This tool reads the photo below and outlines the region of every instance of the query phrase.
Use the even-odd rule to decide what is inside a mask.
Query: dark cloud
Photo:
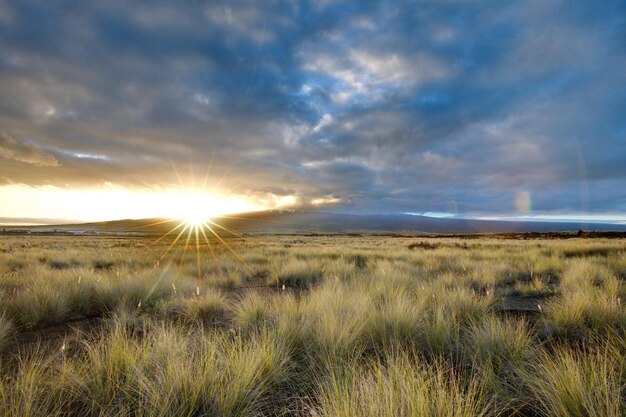
[[[424,1],[369,2],[211,1],[115,1],[105,2],[12,0],[0,2],[0,128],[7,133],[0,138],[1,182],[65,186],[98,186],[108,181],[130,187],[159,187],[177,182],[173,165],[187,178],[209,173],[209,182],[247,193],[295,195],[305,201],[342,200],[351,211],[405,211],[510,212],[517,191],[531,192],[534,210],[626,211],[626,89],[626,7],[618,1],[578,2],[533,0],[492,2]]]

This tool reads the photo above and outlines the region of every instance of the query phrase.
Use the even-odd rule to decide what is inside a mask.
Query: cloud
[[[315,206],[319,206],[336,205],[341,203],[342,199],[337,197],[331,196],[325,196],[323,197],[315,198],[311,200],[311,205]]]
[[[387,84],[397,86],[407,86],[411,87],[413,84],[444,79],[450,76],[451,71],[445,63],[430,55],[425,53],[420,53],[413,56],[403,56],[396,53],[384,53],[380,54],[364,51],[353,51],[350,56],[352,62],[358,68],[363,69],[367,77],[371,79],[373,83],[380,84]]]
[[[510,212],[518,193],[530,193],[534,210],[626,211],[626,122],[622,113],[626,105],[626,48],[626,11],[620,2],[519,1],[484,4],[479,2],[351,1],[340,2],[230,1],[223,4],[199,2],[138,1],[130,8],[125,0],[111,0],[105,7],[93,2],[77,2],[71,10],[55,2],[9,1],[0,7],[0,127],[20,139],[35,138],[39,146],[4,135],[0,138],[0,182],[67,187],[98,187],[107,181],[131,188],[177,185],[174,166],[188,183],[209,173],[207,183],[256,195],[296,196],[302,202],[338,200],[332,210],[436,212]]]
[[[364,98],[371,101],[383,99],[390,89],[397,89],[410,90],[420,84],[446,79],[451,76],[453,71],[445,62],[425,52],[416,53],[406,56],[399,53],[372,51],[365,49],[356,49],[347,51],[347,55],[304,53],[304,69],[322,75],[331,77],[338,82],[330,93],[334,101],[341,104],[360,98]]]
[[[19,143],[5,132],[0,131],[0,157],[30,164],[45,166],[58,166],[59,163],[54,156],[44,153],[39,147],[35,145]]]

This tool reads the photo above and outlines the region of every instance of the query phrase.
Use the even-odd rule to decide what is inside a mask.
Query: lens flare
[[[532,202],[531,193],[528,191],[521,191],[516,194],[514,199],[513,204],[517,211],[521,213],[527,213],[531,211]]]

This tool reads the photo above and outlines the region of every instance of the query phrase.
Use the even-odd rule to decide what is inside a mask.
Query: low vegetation
[[[163,256],[171,242],[145,238],[0,236],[0,416],[326,416],[331,417],[404,416],[622,416],[626,414],[626,241],[613,239],[523,240],[360,236],[257,236],[251,240],[230,239],[228,248],[218,241],[197,250],[182,243]]]

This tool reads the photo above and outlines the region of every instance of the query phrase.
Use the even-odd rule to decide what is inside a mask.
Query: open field
[[[616,417],[626,414],[626,239],[517,240],[364,236],[265,236],[228,240],[234,253],[214,241],[211,248],[180,242],[163,257],[172,241],[142,238],[98,237],[0,236],[0,415],[5,416],[437,416],[583,416]]]

